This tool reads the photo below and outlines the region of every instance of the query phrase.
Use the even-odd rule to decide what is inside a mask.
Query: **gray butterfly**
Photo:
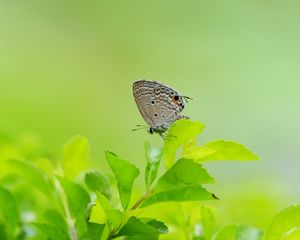
[[[188,97],[180,95],[178,92],[171,88],[155,81],[143,80],[138,80],[133,83],[133,94],[138,108],[142,116],[145,121],[150,127],[148,131],[150,134],[157,133],[162,136],[162,135],[169,127],[172,123],[179,119],[184,118],[188,118],[190,117],[179,115],[185,106],[184,100],[190,99]]]

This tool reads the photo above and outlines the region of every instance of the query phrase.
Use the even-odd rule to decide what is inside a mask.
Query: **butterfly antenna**
[[[135,129],[130,130],[132,131],[136,131],[144,129],[142,128],[137,128]]]
[[[136,124],[137,128],[131,130],[131,131],[135,131],[139,130],[146,129],[149,127],[145,125],[137,125]]]
[[[186,96],[182,96],[185,100],[187,104],[188,102],[188,100],[193,100],[193,98]]]

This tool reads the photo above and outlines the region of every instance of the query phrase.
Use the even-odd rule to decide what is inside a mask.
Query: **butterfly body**
[[[184,98],[186,98],[173,89],[160,83],[155,81],[145,80],[138,80],[133,83],[133,95],[139,110],[142,116],[146,123],[150,126],[149,133],[157,133],[161,135],[167,130],[172,123],[179,119],[188,117],[180,115],[185,106]]]

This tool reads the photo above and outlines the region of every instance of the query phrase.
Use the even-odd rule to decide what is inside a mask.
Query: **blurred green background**
[[[193,98],[183,113],[194,119],[207,124],[199,143],[221,138],[236,140],[243,143],[261,157],[261,162],[227,162],[206,164],[217,182],[213,189],[222,200],[214,203],[219,223],[242,223],[265,227],[278,210],[289,204],[300,202],[299,150],[300,134],[299,116],[300,60],[300,17],[299,13],[300,1],[236,1],[170,1],[38,1],[0,1],[0,130],[1,144],[7,143],[37,145],[54,158],[58,158],[63,144],[74,135],[81,134],[89,138],[91,145],[91,152],[95,166],[106,168],[103,151],[111,150],[141,167],[145,165],[143,141],[149,139],[159,147],[163,141],[157,136],[149,136],[145,131],[131,132],[135,125],[143,123],[132,96],[132,81],[143,78],[157,80],[171,86],[183,94]]]

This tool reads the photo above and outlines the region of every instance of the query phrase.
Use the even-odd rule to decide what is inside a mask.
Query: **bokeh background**
[[[9,143],[38,147],[54,158],[59,158],[63,144],[74,135],[81,134],[90,139],[92,160],[97,167],[107,168],[102,151],[111,150],[141,167],[145,165],[143,142],[148,139],[157,146],[162,145],[162,140],[156,136],[149,136],[145,131],[131,132],[135,125],[143,123],[132,96],[132,81],[139,79],[157,80],[173,87],[183,94],[193,98],[183,112],[194,120],[198,120],[206,124],[206,129],[199,139],[200,143],[221,138],[235,140],[243,143],[261,157],[261,161],[249,162],[219,162],[205,165],[217,179],[216,186],[211,187],[222,200],[214,204],[219,223],[243,223],[265,228],[274,214],[287,205],[300,202],[299,146],[300,138],[299,110],[300,94],[300,29],[299,2],[291,0],[283,1],[230,0],[226,1],[176,1],[172,0],[132,1],[29,1],[0,1],[0,145]]]

